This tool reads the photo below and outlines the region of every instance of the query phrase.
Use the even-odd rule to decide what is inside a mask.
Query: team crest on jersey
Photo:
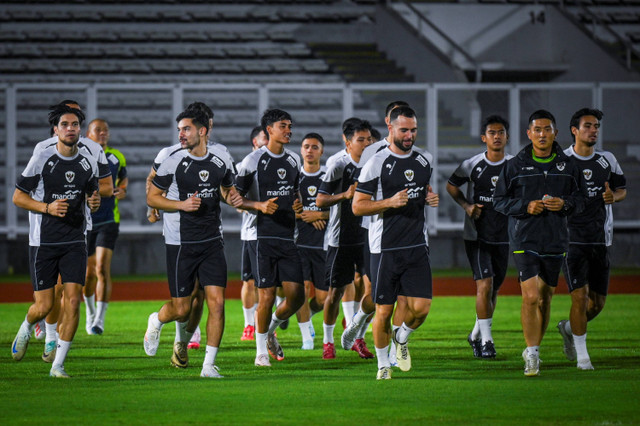
[[[565,169],[566,163],[564,162],[558,162],[556,166],[559,171],[563,171]]]
[[[409,169],[408,169],[404,171],[404,174],[406,178],[408,181],[412,181],[414,178],[415,174],[413,170]]]
[[[286,170],[283,168],[281,168],[277,170],[277,173],[280,179],[284,179],[286,176]]]
[[[308,192],[310,196],[315,196],[317,192],[317,187],[315,186],[309,186],[308,188]]]
[[[209,176],[209,171],[205,170],[201,170],[199,173],[199,176],[202,181],[205,182],[208,180]]]
[[[583,175],[586,180],[590,180],[592,178],[592,174],[593,174],[592,170],[588,169],[584,169],[583,171]]]
[[[68,171],[65,173],[65,177],[66,179],[69,183],[73,182],[73,181],[75,177],[75,173],[72,171]]]
[[[491,182],[494,187],[496,186],[497,182],[499,177],[497,176],[492,176],[491,178]]]

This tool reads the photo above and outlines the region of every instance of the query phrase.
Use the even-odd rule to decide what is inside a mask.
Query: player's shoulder
[[[429,164],[433,164],[433,155],[426,150],[414,146],[412,150],[413,151],[413,155],[417,157],[421,157],[425,159]]]
[[[53,136],[37,143],[34,148],[34,153],[36,153],[49,147],[54,146],[57,144],[57,136]]]
[[[618,162],[614,154],[609,151],[604,150],[596,149],[595,153],[601,157],[604,157],[607,162],[612,165],[618,164]]]
[[[299,155],[291,150],[285,148],[284,151],[285,156],[287,157],[287,161],[291,162],[292,161],[288,159],[293,159],[294,162],[295,160],[295,164],[292,163],[292,166],[300,168],[301,164]]]

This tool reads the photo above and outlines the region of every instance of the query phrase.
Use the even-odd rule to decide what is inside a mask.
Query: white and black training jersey
[[[360,169],[377,153],[382,150],[388,147],[389,143],[387,139],[384,138],[368,146],[364,149],[359,162],[358,165]],[[363,216],[361,219],[361,226],[368,230],[370,222],[370,216]]]
[[[485,151],[463,161],[447,181],[456,188],[467,184],[466,198],[470,203],[483,205],[482,212],[478,219],[472,219],[465,213],[463,239],[473,241],[477,240],[493,244],[508,244],[508,217],[495,211],[493,207],[493,194],[499,175],[507,160],[514,156],[507,154],[500,162],[492,162],[487,159]]]
[[[303,169],[301,170],[300,183],[300,194],[303,206],[303,210],[312,211],[326,211],[330,209],[317,207],[316,202],[317,195],[323,179],[326,173],[326,167],[321,167],[316,173],[308,173]],[[302,219],[296,219],[296,226],[297,233],[296,244],[299,247],[317,249],[324,249],[325,230],[317,230],[312,224],[304,222]]]
[[[364,244],[365,232],[361,226],[361,217],[354,215],[352,211],[352,199],[347,200],[343,200],[331,206],[329,222],[326,229],[325,246],[338,247],[360,245]],[[335,160],[327,164],[327,169],[319,189],[319,192],[329,195],[341,193],[345,191],[356,182],[360,172],[358,165],[349,154],[338,156]]]
[[[86,195],[98,190],[98,166],[94,158],[79,150],[74,157],[66,157],[59,154],[55,144],[36,151],[31,158],[16,185],[17,189],[29,194],[34,200],[48,203],[65,198],[68,203],[68,210],[64,217],[56,217],[46,214],[29,212],[30,231],[29,240],[30,246],[51,245],[85,242],[86,225],[90,213],[85,207]]]
[[[612,191],[626,187],[626,179],[621,168],[614,155],[607,151],[596,150],[590,157],[584,157],[577,155],[572,145],[563,152],[573,159],[581,174],[583,186],[587,192],[587,203],[583,212],[568,217],[569,229],[569,239],[571,244],[604,244],[609,247],[612,243],[613,228],[612,204],[605,204],[602,195],[605,190],[605,182],[608,182]]]
[[[403,249],[427,245],[426,235],[427,231],[425,216],[426,197],[429,183],[432,173],[432,158],[429,154],[414,148],[405,155],[398,155],[387,149],[380,151],[372,157],[362,169],[356,191],[372,196],[372,200],[380,200],[390,198],[400,191],[408,189],[408,204],[402,207],[387,210],[381,214],[372,216],[369,231],[369,243],[371,253]]]
[[[246,156],[238,168],[238,174],[236,180],[236,186],[239,193],[254,201],[265,201],[272,198],[277,198],[278,209],[271,215],[266,215],[260,212],[256,212],[257,218],[256,227],[257,239],[268,238],[294,241],[295,215],[293,208],[293,202],[297,199],[300,174],[300,160],[296,154],[287,149],[280,154],[274,154],[264,145]]]
[[[187,149],[182,147],[180,143],[178,143],[161,149],[155,158],[152,166],[153,170],[157,172],[160,165],[164,160],[174,153],[183,149]],[[233,173],[236,173],[235,167],[235,163],[228,149],[225,145],[216,142],[212,142],[207,145],[209,149],[216,147],[228,156],[228,160],[233,166]]]
[[[171,200],[183,201],[190,197],[197,192],[201,202],[200,208],[194,212],[177,211],[164,213],[163,230],[166,244],[173,245],[192,243],[205,242],[221,238],[220,202],[221,198],[219,186],[228,187],[233,186],[233,167],[223,150],[218,147],[208,147],[207,154],[202,157],[196,157],[190,154],[187,149],[175,151],[166,160],[162,162],[153,181],[154,185],[160,189],[167,192],[167,198]]]

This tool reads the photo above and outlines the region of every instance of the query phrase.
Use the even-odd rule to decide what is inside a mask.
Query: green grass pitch
[[[602,315],[589,324],[588,344],[595,371],[580,371],[562,355],[562,341],[554,325],[568,314],[570,299],[566,296],[554,297],[550,326],[541,346],[541,376],[524,378],[521,354],[524,344],[520,323],[520,297],[500,296],[492,330],[498,353],[496,360],[473,359],[466,338],[475,317],[473,297],[442,297],[434,299],[430,316],[409,342],[414,367],[408,373],[395,369],[391,381],[376,381],[376,360],[360,360],[355,353],[339,349],[335,360],[321,360],[322,315],[315,316],[316,350],[302,351],[300,332],[294,319],[287,331],[277,331],[285,352],[285,360],[267,369],[254,367],[255,343],[239,341],[243,324],[240,300],[226,301],[226,328],[217,362],[225,379],[219,380],[199,378],[205,350],[190,351],[190,367],[182,371],[169,365],[175,329],[173,324],[165,325],[156,357],[146,357],[142,343],[149,313],[159,308],[162,302],[118,302],[110,304],[104,336],[88,336],[84,331],[84,306],[81,310],[80,327],[64,367],[73,377],[67,381],[48,377],[49,367],[40,358],[44,342],[32,339],[24,359],[17,363],[10,358],[10,347],[28,304],[0,304],[0,345],[5,350],[0,359],[0,424],[435,424],[640,424],[640,295],[610,295]],[[342,331],[338,324],[335,334],[337,343]],[[367,334],[368,346],[373,349],[371,334]]]

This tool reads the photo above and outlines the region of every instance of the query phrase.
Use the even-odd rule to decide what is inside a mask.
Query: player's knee
[[[81,299],[80,295],[73,294],[66,297],[65,298],[65,309],[69,310],[76,311],[80,308]]]

